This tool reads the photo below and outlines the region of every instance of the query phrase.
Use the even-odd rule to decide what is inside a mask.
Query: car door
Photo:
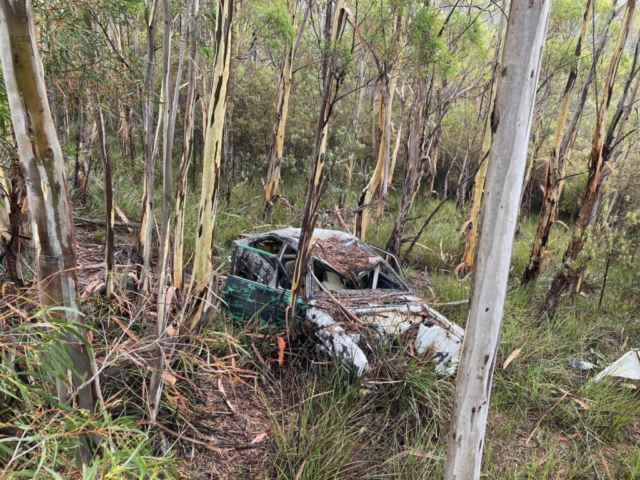
[[[290,302],[290,290],[267,285],[279,269],[282,270],[277,255],[236,241],[232,259],[232,269],[224,283],[222,291],[223,309],[228,316],[239,322],[246,322],[253,318],[257,318],[263,324],[285,325],[287,309]],[[302,299],[298,299],[298,318],[303,320],[306,309],[306,304]]]

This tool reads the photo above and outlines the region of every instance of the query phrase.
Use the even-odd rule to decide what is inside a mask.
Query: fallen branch
[[[106,225],[106,221],[101,219],[93,219],[77,217],[74,220],[74,224],[86,224],[104,226]],[[140,223],[136,222],[125,222],[115,221],[113,226],[122,227],[138,227]]]
[[[267,442],[263,442],[252,444],[253,443],[245,444],[213,444],[180,434],[169,429],[158,423],[154,425],[166,433],[179,439],[202,446],[209,450],[219,453],[224,453],[224,450],[231,449],[241,450],[259,448],[264,448]]]
[[[327,294],[331,301],[335,303],[338,307],[350,320],[359,325],[363,325],[363,322],[354,314],[350,311],[334,296],[330,292],[319,280],[316,276],[312,273],[314,281],[316,282],[323,292]]]
[[[345,232],[349,232],[350,230],[345,221],[337,204],[336,206],[335,204],[334,211],[339,221]]]
[[[466,305],[469,303],[469,299],[465,299],[463,300],[440,303],[431,303],[428,305],[433,306],[439,307],[456,306]]]

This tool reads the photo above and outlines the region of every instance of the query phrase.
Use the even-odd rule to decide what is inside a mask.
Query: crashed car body
[[[312,249],[302,297],[298,299],[297,320],[317,341],[320,347],[360,375],[367,370],[368,360],[361,346],[364,331],[385,338],[406,334],[415,335],[414,348],[419,355],[428,355],[436,365],[436,371],[443,374],[452,373],[457,366],[464,333],[462,328],[454,324],[413,294],[395,257],[344,232],[330,230],[316,229],[312,241]],[[255,318],[264,323],[285,325],[290,299],[291,280],[300,236],[300,229],[288,228],[247,237],[234,242],[231,258],[231,267],[222,289],[223,309],[228,317],[240,322]],[[381,253],[391,260],[395,268],[382,258]],[[353,314],[363,323],[354,325]]]

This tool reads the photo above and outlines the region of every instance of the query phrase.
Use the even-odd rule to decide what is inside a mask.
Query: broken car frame
[[[415,335],[414,346],[418,355],[427,355],[435,363],[437,373],[452,374],[457,366],[464,333],[462,328],[450,322],[412,292],[395,257],[380,249],[364,243],[352,235],[339,231],[315,229],[313,247],[305,283],[304,295],[298,299],[297,320],[300,326],[316,340],[319,347],[359,376],[364,374],[369,364],[364,347],[364,332],[371,332],[381,338],[391,338],[401,335]],[[300,236],[300,229],[288,228],[247,237],[234,242],[230,270],[222,289],[223,309],[229,318],[244,323],[254,317],[264,324],[285,325],[290,296],[291,277]],[[378,252],[390,259],[395,265],[395,270]]]

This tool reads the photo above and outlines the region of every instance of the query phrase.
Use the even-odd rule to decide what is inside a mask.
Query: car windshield
[[[372,248],[355,238],[346,238],[336,235],[318,238],[312,251],[313,263],[313,275],[328,291],[346,290],[396,289],[407,290],[402,281],[385,260],[380,257]],[[316,283],[314,290],[322,290],[321,286]]]

